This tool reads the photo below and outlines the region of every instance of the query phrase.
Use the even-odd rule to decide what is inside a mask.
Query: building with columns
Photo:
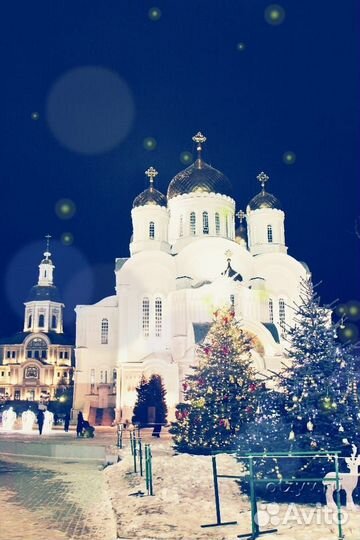
[[[149,187],[135,198],[131,212],[133,232],[130,242],[130,256],[115,259],[115,294],[93,305],[76,306],[76,374],[74,407],[93,420],[108,416],[114,408],[118,420],[131,419],[137,388],[141,375],[161,374],[167,391],[167,403],[171,419],[176,405],[182,399],[181,383],[195,360],[196,345],[207,335],[216,307],[232,306],[244,329],[254,337],[253,362],[259,371],[278,370],[284,357],[285,344],[282,335],[283,326],[292,322],[292,303],[299,301],[299,283],[310,273],[306,265],[287,254],[284,223],[285,214],[278,199],[264,189],[269,176],[261,172],[258,177],[262,189],[247,205],[246,212],[237,211],[230,181],[224,174],[204,161],[202,145],[207,139],[199,132],[193,139],[197,146],[197,158],[194,163],[179,173],[170,181],[166,195],[155,189],[154,182],[157,172],[151,167],[145,172],[149,179]],[[239,227],[234,226],[236,216],[240,219]],[[246,217],[247,228],[242,224]]]
[[[11,337],[0,340],[0,398],[11,400],[44,401],[54,398],[58,385],[66,386],[71,384],[73,374],[74,356],[73,352],[74,347],[70,339],[63,334],[63,315],[64,305],[61,300],[58,289],[54,284],[53,276],[55,267],[51,259],[51,254],[49,250],[49,236],[47,236],[47,247],[39,266],[39,274],[38,283],[33,286],[25,303],[23,331],[17,333]]]

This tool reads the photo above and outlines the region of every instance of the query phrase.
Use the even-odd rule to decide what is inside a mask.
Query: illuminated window
[[[220,235],[220,218],[219,213],[215,213],[215,225],[216,235]]]
[[[179,237],[182,237],[183,235],[183,215],[180,216],[179,229]]]
[[[285,326],[285,302],[283,298],[279,299],[279,319],[280,325],[283,329]]]
[[[149,224],[149,237],[150,239],[154,239],[155,237],[155,225],[153,221],[152,220]]]
[[[274,319],[273,304],[273,300],[271,299],[269,299],[269,306],[268,304],[269,310],[269,319],[270,323],[273,323]]]
[[[203,234],[209,234],[209,227],[208,212],[204,211],[203,214]]]
[[[149,298],[145,297],[143,300],[142,305],[142,320],[143,336],[148,338],[149,334],[150,312],[150,305]]]
[[[196,233],[196,216],[195,212],[191,212],[190,215],[190,233],[191,235],[195,235]]]
[[[101,324],[101,344],[108,344],[109,325],[108,320],[109,319],[102,319]]]
[[[40,327],[44,327],[44,315],[42,314],[40,314],[38,320],[38,326]]]
[[[160,337],[162,332],[162,302],[161,298],[156,298],[155,301],[155,333],[156,337]]]
[[[273,234],[272,227],[273,226],[269,225],[267,227],[267,235],[268,243],[272,243],[273,241]]]

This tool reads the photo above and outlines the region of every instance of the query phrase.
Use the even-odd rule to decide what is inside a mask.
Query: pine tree
[[[148,419],[148,403],[147,399],[148,393],[148,381],[143,374],[140,380],[139,384],[136,388],[137,396],[136,402],[133,411],[133,415],[132,420],[134,423],[138,423],[142,425],[146,424]]]
[[[142,425],[146,425],[148,422],[148,407],[155,407],[155,424],[163,424],[166,422],[167,412],[167,408],[165,396],[166,396],[166,391],[161,376],[154,373],[148,380],[143,374],[136,389],[137,393],[137,400],[133,412],[133,421]]]
[[[330,310],[322,306],[310,279],[303,281],[301,287],[301,304],[295,308],[295,325],[289,329],[287,337],[290,346],[287,352],[290,365],[281,372],[279,385],[285,396],[285,411],[291,426],[289,440],[295,450],[337,450],[346,453],[347,448],[351,449],[351,443],[360,444],[360,405],[355,360],[354,347],[340,344],[337,339],[337,325],[332,323]]]
[[[239,436],[245,425],[253,419],[256,405],[256,394],[258,386],[251,359],[252,339],[241,328],[241,323],[236,320],[232,311],[222,309],[214,313],[214,321],[204,342],[198,347],[197,354],[198,364],[183,382],[184,402],[176,406],[176,419],[170,431],[173,435],[174,445],[178,451],[193,453],[206,454],[216,451],[233,451],[237,447]]]
[[[294,319],[294,326],[288,329],[286,337],[288,344],[286,364],[280,374],[274,374],[273,384],[279,391],[265,393],[261,398],[264,402],[259,406],[262,410],[244,436],[243,445],[247,451],[255,452],[324,451],[337,450],[344,456],[351,453],[353,443],[360,449],[360,418],[359,375],[356,364],[356,349],[351,345],[341,345],[337,339],[337,325],[332,322],[330,309],[322,306],[310,279],[301,282],[300,304],[295,306]],[[332,460],[315,457],[292,459],[257,460],[257,473],[259,477],[322,477],[328,472],[335,469]],[[310,484],[301,492],[307,501],[319,499],[319,493],[323,491],[322,484]],[[298,486],[293,486],[286,491],[287,501],[293,497],[299,501]],[[340,465],[346,471],[345,463],[341,460]]]

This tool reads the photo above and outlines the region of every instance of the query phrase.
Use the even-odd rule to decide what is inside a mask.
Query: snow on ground
[[[153,457],[153,472],[154,496],[146,496],[145,478],[133,473],[133,460],[128,446],[121,453],[121,461],[105,470],[113,506],[117,518],[118,538],[122,540],[131,540],[140,538],[144,540],[235,540],[237,535],[251,532],[249,499],[240,493],[238,485],[231,479],[219,479],[222,521],[237,521],[237,525],[219,527],[201,528],[201,524],[210,524],[216,521],[212,473],[211,456],[195,456],[184,454],[175,455],[170,441],[160,441],[152,443]],[[338,539],[336,522],[332,523],[332,513],[327,518],[329,524],[324,523],[324,510],[313,506],[299,505],[293,507],[283,504],[269,507],[261,505],[262,517],[266,521],[273,520],[278,527],[278,532],[264,537],[286,540],[334,540]],[[358,512],[354,511],[348,513],[348,524],[344,527],[346,540],[360,540],[360,507]],[[240,475],[239,466],[233,456],[222,454],[217,457],[218,474]],[[139,490],[145,494],[140,497],[135,495]],[[270,524],[263,529],[270,528]],[[284,523],[287,514],[288,520]]]

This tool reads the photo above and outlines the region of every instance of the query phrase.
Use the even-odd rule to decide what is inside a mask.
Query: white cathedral
[[[135,198],[131,212],[133,232],[130,242],[130,257],[115,259],[116,293],[93,305],[76,306],[76,364],[74,410],[81,410],[91,422],[108,423],[114,411],[117,421],[131,419],[136,396],[136,388],[142,375],[161,374],[166,388],[169,419],[173,418],[175,405],[182,399],[182,380],[194,364],[197,344],[203,340],[211,324],[216,307],[232,306],[244,329],[254,337],[253,361],[258,371],[278,370],[284,357],[285,343],[282,336],[283,325],[292,323],[292,305],[299,300],[300,280],[310,275],[307,266],[287,254],[284,227],[284,212],[278,199],[264,189],[268,176],[262,172],[257,176],[262,189],[247,205],[246,213],[237,211],[230,182],[225,175],[205,162],[202,156],[202,145],[207,139],[199,132],[193,139],[197,146],[197,158],[194,163],[176,175],[169,184],[166,197],[153,186],[157,171],[151,167],[146,171],[150,186]],[[240,218],[240,226],[235,230],[235,216]],[[247,232],[242,223],[246,216]]]

